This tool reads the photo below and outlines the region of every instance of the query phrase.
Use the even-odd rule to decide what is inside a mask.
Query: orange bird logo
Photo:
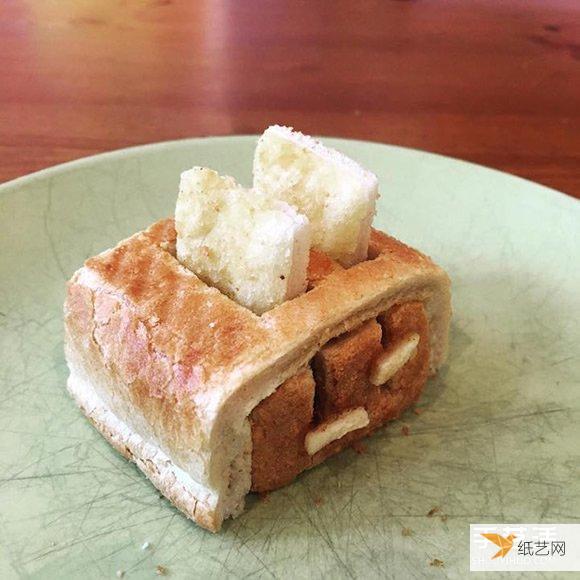
[[[507,538],[495,533],[486,533],[481,535],[499,547],[501,549],[491,558],[494,559],[500,557],[505,557],[513,547],[513,541],[516,537],[515,535],[511,534],[507,536]]]

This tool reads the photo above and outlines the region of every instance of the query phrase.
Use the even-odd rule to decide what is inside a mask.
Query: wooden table
[[[492,166],[543,183],[580,198],[580,0],[449,0],[367,1],[139,0],[59,1],[3,0],[0,10],[0,182],[58,163],[99,152],[149,142],[193,136],[260,132],[271,123],[288,123],[309,133],[375,140],[433,151]]]

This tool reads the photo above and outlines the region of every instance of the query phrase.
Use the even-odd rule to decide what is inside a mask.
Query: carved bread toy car
[[[285,287],[272,293],[282,302],[258,314],[235,300],[237,296],[190,271],[178,258],[178,234],[173,218],[155,224],[86,262],[69,281],[65,306],[65,348],[70,374],[67,387],[87,417],[120,453],[134,461],[160,491],[186,515],[208,530],[218,531],[224,519],[241,514],[248,491],[269,491],[290,483],[300,472],[316,465],[395,418],[417,400],[429,375],[436,371],[446,358],[450,312],[450,282],[444,271],[424,255],[379,231],[371,230],[363,260],[346,268],[319,248],[307,251],[306,291],[288,300]],[[292,214],[290,230],[303,240],[303,224]],[[358,233],[350,239],[359,254]]]

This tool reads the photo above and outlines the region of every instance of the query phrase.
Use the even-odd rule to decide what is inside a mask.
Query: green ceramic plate
[[[127,578],[154,576],[156,565],[165,566],[172,577],[409,577],[432,573],[463,577],[469,569],[469,522],[574,522],[580,519],[580,203],[556,192],[512,176],[440,156],[378,144],[332,139],[325,140],[379,174],[382,192],[375,224],[431,255],[450,272],[455,293],[450,361],[437,379],[430,382],[421,402],[423,413],[403,416],[411,435],[401,436],[401,422],[394,423],[368,441],[366,453],[346,452],[298,478],[296,482],[262,500],[250,498],[245,513],[215,536],[198,528],[163,499],[134,466],[117,455],[81,415],[65,391],[66,370],[62,350],[62,306],[65,280],[88,258],[161,217],[171,215],[180,171],[194,165],[208,165],[249,183],[254,136],[186,140],[124,150],[63,165],[5,184],[0,190],[0,577],[107,578],[124,569]],[[440,507],[446,518],[425,516],[432,507]],[[434,557],[444,562],[443,570],[429,566]],[[412,536],[402,536],[402,528],[411,528]]]

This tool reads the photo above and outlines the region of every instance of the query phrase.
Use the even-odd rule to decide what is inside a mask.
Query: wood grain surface
[[[159,0],[149,1],[94,0],[2,0],[0,11],[0,182],[52,165],[95,153],[137,144],[192,136],[255,133],[274,122],[289,124],[309,133],[382,141],[450,155],[508,171],[580,197],[580,2],[576,0],[402,0],[350,1]]]

